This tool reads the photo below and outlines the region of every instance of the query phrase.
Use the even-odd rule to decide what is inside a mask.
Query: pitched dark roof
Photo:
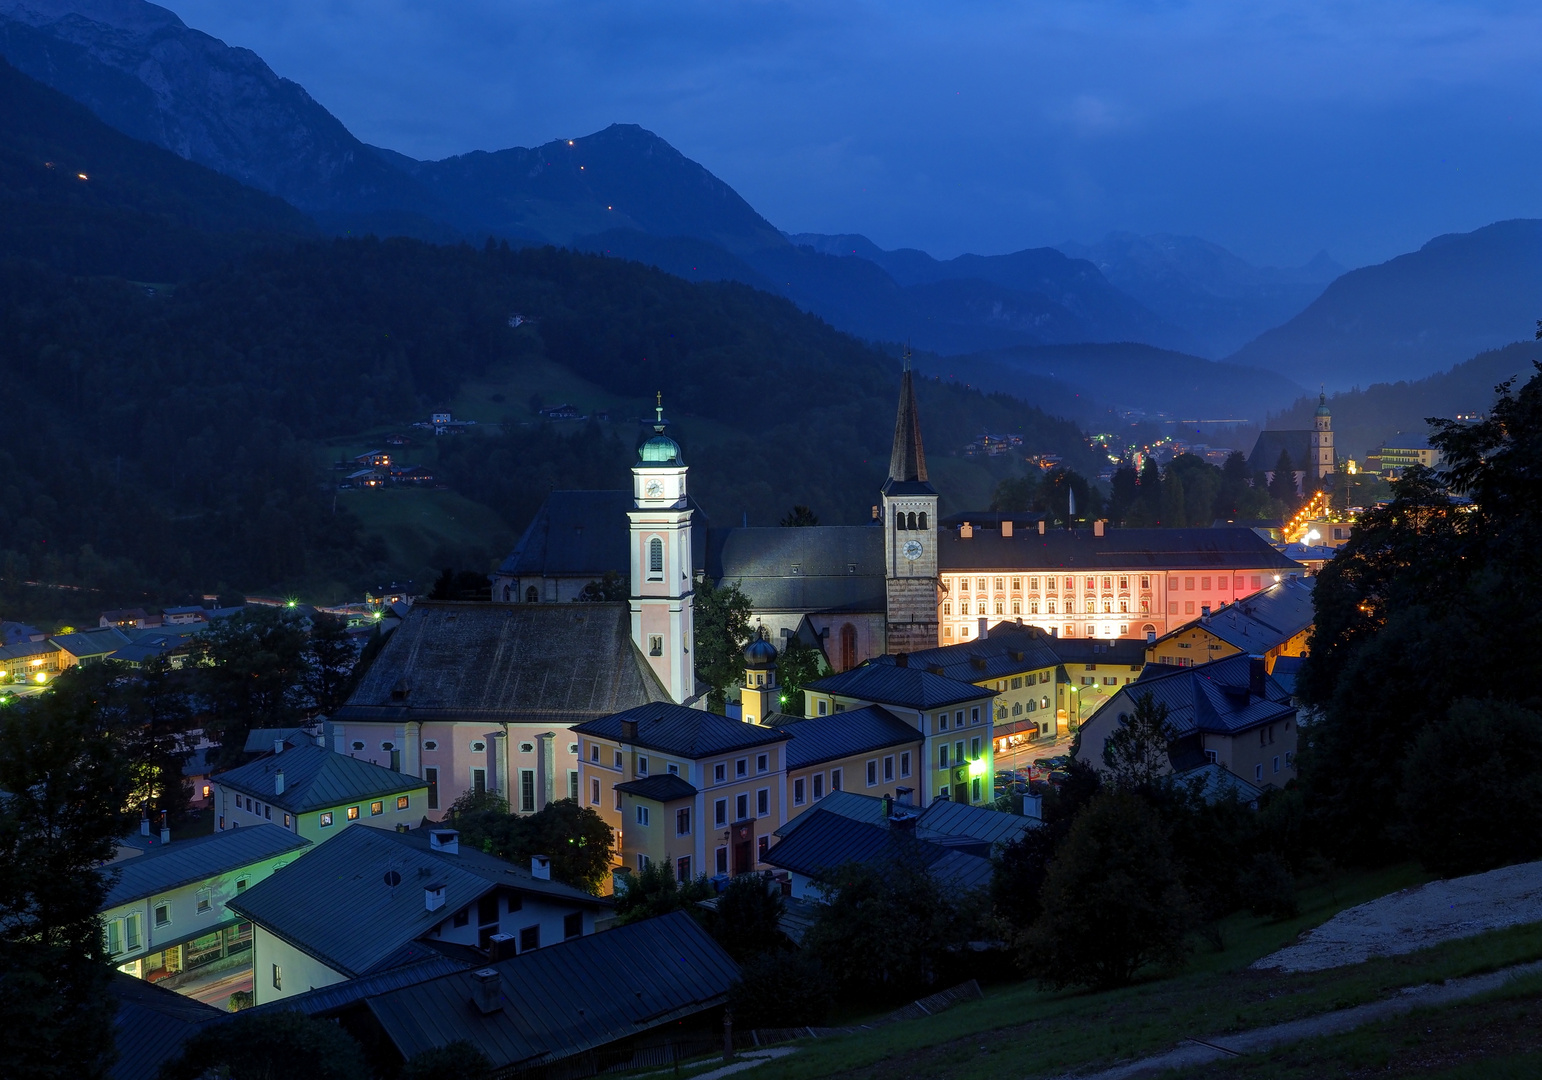
[[[1271,677],[1265,676],[1265,695],[1260,697],[1249,692],[1250,656],[1241,654],[1193,667],[1177,667],[1149,664],[1134,683],[1124,686],[1094,714],[1095,718],[1110,709],[1114,715],[1131,710],[1139,699],[1149,692],[1156,703],[1168,705],[1168,718],[1179,738],[1198,731],[1230,735],[1267,723],[1290,718],[1296,711],[1286,690]]]
[[[299,745],[276,755],[272,754],[231,770],[215,774],[212,779],[222,786],[248,794],[295,814],[421,789],[427,785],[424,780],[312,745]],[[284,772],[285,786],[281,794],[275,793],[278,772]]]
[[[851,612],[881,612],[886,610],[883,545],[884,529],[870,526],[815,526],[791,528],[761,527],[712,530],[708,540],[706,572],[719,582],[738,582],[756,610]]]
[[[661,702],[642,706],[587,722],[574,728],[576,732],[694,759],[769,744],[787,739],[788,735],[775,729],[745,723],[699,709]],[[622,722],[636,720],[638,733],[632,738],[622,738]]]
[[[299,745],[311,740],[304,728],[297,727],[287,728],[254,728],[249,731],[243,749],[244,753],[272,753],[275,742],[281,741],[289,745]]]
[[[771,846],[764,859],[769,864],[819,880],[846,863],[869,863],[894,859],[907,847],[912,848],[932,875],[952,886],[964,888],[981,888],[989,885],[993,869],[989,859],[956,851],[899,829],[856,820],[817,807],[804,813],[797,829]]]
[[[64,651],[78,657],[88,657],[105,655],[131,643],[132,639],[116,627],[105,627],[86,630],[68,634],[55,635],[48,640]]]
[[[424,830],[403,834],[354,823],[315,850],[227,902],[228,907],[349,978],[423,959],[426,950],[401,951],[440,923],[490,891],[503,887],[578,906],[603,907],[607,902],[557,882],[536,879],[526,870],[467,847],[452,855],[431,850]],[[425,909],[424,886],[437,882],[446,885],[445,904],[434,912]],[[384,880],[388,870],[400,875],[394,888]]]
[[[1312,626],[1315,616],[1313,601],[1314,583],[1312,579],[1290,577],[1173,630],[1158,641],[1198,627],[1244,652],[1260,654],[1283,644]]]
[[[907,665],[963,682],[976,682],[1058,666],[1060,659],[1053,647],[1054,639],[1040,629],[1009,622],[1001,622],[989,628],[988,636],[956,644],[912,652],[907,657]],[[892,656],[876,657],[874,662],[893,664],[897,660]]]
[[[617,790],[660,802],[665,802],[694,797],[698,789],[676,774],[660,774],[615,785]]]
[[[311,1016],[329,1016],[365,998],[466,969],[468,965],[428,948],[421,959],[354,979],[350,979],[256,1006],[243,1012],[299,1011]],[[475,966],[482,967],[487,960],[479,954]]]
[[[1304,471],[1313,468],[1314,457],[1311,450],[1312,430],[1264,430],[1259,433],[1253,449],[1248,458],[1247,465],[1250,472],[1274,472],[1282,449],[1288,452],[1294,471]]]
[[[873,753],[896,746],[922,742],[923,734],[880,706],[872,705],[863,708],[813,717],[778,717],[777,724],[781,730],[793,737],[785,752],[787,768],[800,768],[861,753]]]
[[[650,702],[668,701],[670,696],[631,639],[630,609],[626,603],[514,604],[420,602],[413,605],[345,705],[333,716],[334,721],[458,719],[532,723],[573,724]]]
[[[978,807],[938,798],[915,818],[914,833],[916,838],[947,846],[987,844],[1010,841],[1040,824],[1039,820],[986,807]],[[883,798],[846,791],[830,792],[816,806],[821,811],[878,827],[886,825],[891,808]],[[788,837],[811,816],[807,812],[792,818],[774,832],[777,837]],[[900,812],[915,815],[914,807],[896,807]]]
[[[996,692],[972,684],[908,666],[870,661],[850,670],[814,681],[806,689],[878,703],[922,710],[940,707],[993,696]]]
[[[907,360],[902,377],[888,479],[895,482],[928,483],[928,477],[923,448],[918,410],[915,397],[912,374]]]
[[[688,914],[676,912],[518,955],[491,966],[501,977],[503,1008],[486,1016],[471,1004],[476,984],[470,972],[453,974],[370,998],[367,1005],[400,1056],[406,1060],[425,1050],[459,1040],[470,1042],[496,1067],[554,1062],[722,1005],[730,985],[738,978],[738,966]]]
[[[1143,666],[1146,646],[1144,639],[1128,638],[1104,639],[1051,637],[1050,643],[1051,648],[1064,664],[1126,664],[1137,670]]]
[[[633,507],[632,492],[624,490],[584,491],[551,491],[513,550],[498,568],[498,573],[511,576],[552,577],[593,575],[599,579],[607,570],[626,575],[629,571],[627,511]]]
[[[986,569],[1161,572],[1167,570],[1259,569],[1300,572],[1302,566],[1286,558],[1251,529],[1230,527],[1173,529],[1153,528],[1107,529],[1101,538],[1091,530],[1051,530],[1043,534],[1025,531],[1006,538],[996,531],[984,531],[964,540],[955,533],[939,533],[939,566],[942,571]]]
[[[1276,658],[1271,676],[1282,688],[1292,695],[1296,693],[1296,686],[1305,657],[1282,656]]]
[[[145,854],[113,864],[119,874],[103,901],[103,910],[137,899],[141,899],[233,871],[260,861],[309,847],[311,842],[270,822],[256,826],[219,832],[209,836],[158,847]]]
[[[207,1024],[228,1018],[230,1014],[146,981],[115,971],[111,975],[110,991],[118,1003],[113,1020],[118,1058],[107,1071],[112,1080],[156,1080],[164,1063],[180,1054],[183,1044]]]

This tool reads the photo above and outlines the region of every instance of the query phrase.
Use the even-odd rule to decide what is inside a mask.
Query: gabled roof
[[[659,802],[666,802],[695,797],[698,789],[676,774],[660,774],[615,785],[614,789]]]
[[[1136,638],[1097,639],[1093,638],[1050,638],[1051,648],[1064,664],[1125,664],[1138,671],[1144,664],[1147,644],[1144,640]]]
[[[955,533],[939,533],[939,567],[941,571],[993,569],[1033,571],[1160,572],[1168,570],[1258,570],[1300,572],[1300,565],[1286,558],[1250,528],[1108,528],[1100,538],[1091,530],[1059,530],[1016,532],[1010,538],[988,530],[966,539]]]
[[[225,787],[248,794],[295,814],[369,800],[374,797],[399,794],[426,788],[426,781],[313,745],[300,745],[213,776],[213,781]],[[285,775],[284,792],[275,794],[276,776],[280,771]]]
[[[103,910],[134,900],[145,898],[232,872],[255,863],[309,847],[311,842],[270,822],[256,826],[218,832],[208,836],[158,847],[145,854],[113,865],[119,876],[103,900]]]
[[[1315,617],[1313,601],[1314,584],[1311,579],[1288,577],[1277,583],[1170,631],[1159,642],[1197,628],[1244,652],[1262,654],[1285,643],[1297,635],[1311,628]]]
[[[914,834],[917,838],[948,846],[963,844],[992,844],[1009,842],[1040,823],[1037,819],[943,799],[937,799],[917,816],[914,807],[894,806],[895,811],[915,816]],[[829,793],[817,805],[816,809],[881,828],[887,823],[890,808],[883,798],[842,791]],[[778,837],[787,837],[810,818],[811,811],[794,817],[774,832]]]
[[[243,749],[243,753],[272,753],[275,743],[281,741],[290,746],[302,745],[313,741],[307,733],[305,728],[298,727],[288,728],[254,728],[249,731]]]
[[[1060,661],[1053,646],[1054,639],[1040,629],[1010,622],[1001,622],[989,628],[988,636],[955,644],[911,652],[907,658],[907,666],[924,670],[963,682],[973,683],[1057,666]],[[897,658],[890,656],[879,656],[873,662],[894,664]]]
[[[1093,715],[1100,716],[1108,709],[1115,715],[1133,709],[1136,702],[1149,692],[1157,704],[1167,704],[1169,720],[1178,738],[1197,731],[1229,735],[1295,715],[1289,694],[1271,676],[1264,675],[1265,694],[1261,697],[1249,691],[1251,657],[1241,654],[1191,668],[1149,664],[1135,682],[1122,687]]]
[[[665,702],[660,702],[641,706],[584,723],[574,728],[575,732],[694,759],[766,745],[788,739],[786,732],[746,723],[713,713]],[[636,736],[623,737],[623,722],[636,721]]]
[[[793,737],[785,752],[786,764],[789,769],[801,768],[857,754],[874,753],[901,745],[922,743],[922,733],[880,706],[873,706],[815,717],[777,717],[777,727]]]
[[[729,986],[739,977],[738,965],[688,914],[676,912],[531,951],[490,966],[501,976],[503,1008],[485,1015],[470,1004],[477,986],[470,972],[456,973],[370,998],[367,1006],[403,1059],[463,1039],[485,1054],[494,1068],[554,1062],[679,1020],[724,1004]]]
[[[883,544],[884,529],[870,526],[812,526],[804,527],[754,527],[711,530],[708,542],[706,572],[715,581],[738,583],[757,611],[850,612],[882,612],[886,610]]]
[[[421,959],[354,979],[346,980],[243,1010],[255,1013],[281,1011],[298,1011],[310,1016],[328,1016],[366,998],[466,969],[467,965],[429,948]],[[479,956],[475,966],[480,967],[485,964],[485,957]]]
[[[59,647],[50,641],[25,641],[12,645],[0,646],[0,660],[20,660],[59,652]]]
[[[601,576],[608,570],[627,575],[629,568],[627,511],[633,508],[633,493],[625,490],[581,491],[551,491],[513,550],[498,568],[498,574],[520,577]]]
[[[423,949],[403,953],[404,948],[485,894],[499,888],[512,889],[576,907],[604,907],[608,902],[557,882],[535,879],[528,871],[491,856],[465,848],[455,855],[432,851],[424,831],[401,833],[356,824],[227,903],[228,907],[349,978],[423,959]],[[445,885],[445,904],[434,912],[425,909],[424,889],[430,883]],[[398,874],[396,886],[386,883],[387,872]]]
[[[951,886],[965,888],[987,887],[994,869],[988,859],[953,850],[898,829],[856,820],[817,807],[800,815],[798,828],[769,848],[763,862],[818,880],[847,863],[871,863],[896,858],[907,845],[917,854],[932,875]]]
[[[334,721],[475,720],[489,722],[571,725],[650,702],[669,701],[669,694],[631,639],[630,609],[626,603],[504,604],[419,601],[411,607]]]
[[[1193,768],[1176,773],[1175,778],[1180,781],[1197,784],[1199,796],[1211,805],[1224,800],[1233,800],[1245,804],[1256,802],[1262,795],[1262,789],[1248,782],[1216,762],[1207,762]]]
[[[1279,656],[1275,661],[1271,677],[1289,693],[1294,696],[1298,679],[1305,658],[1298,656]]]
[[[164,1063],[180,1054],[184,1043],[207,1024],[230,1018],[230,1014],[147,981],[114,970],[111,974],[110,989],[117,1005],[113,1018],[117,1058],[107,1071],[111,1080],[156,1080]]]
[[[910,666],[901,666],[896,663],[869,661],[848,671],[822,678],[807,685],[805,689],[865,701],[921,710],[932,709],[995,696],[995,691]]]
[[[1314,465],[1311,444],[1312,431],[1305,429],[1289,430],[1265,430],[1260,432],[1246,463],[1250,473],[1263,472],[1274,473],[1282,448],[1289,454],[1293,471],[1303,471],[1311,469]]]
[[[116,627],[103,627],[66,634],[52,636],[49,640],[59,648],[77,657],[102,656],[113,652],[130,643],[132,639]]]

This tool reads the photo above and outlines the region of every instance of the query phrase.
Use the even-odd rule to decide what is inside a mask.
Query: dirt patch
[[[1298,942],[1253,963],[1252,969],[1292,972],[1316,971],[1361,962],[1374,957],[1409,953],[1447,941],[1520,924],[1542,922],[1542,862],[1533,862],[1404,890],[1346,910],[1321,925],[1304,933]]]

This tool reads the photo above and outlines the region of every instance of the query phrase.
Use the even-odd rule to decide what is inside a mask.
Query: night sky
[[[574,137],[619,121],[641,123],[725,180],[776,225],[788,231],[863,232],[884,247],[917,246],[940,256],[1097,239],[1112,230],[1203,235],[1258,263],[1300,264],[1324,247],[1346,266],[1384,260],[1443,232],[1464,231],[1507,217],[1542,216],[1542,7],[1534,3],[1295,1],[909,3],[904,1],[645,0],[174,0],[168,5],[190,25],[257,52],[280,74],[301,83],[363,140],[424,158]]]

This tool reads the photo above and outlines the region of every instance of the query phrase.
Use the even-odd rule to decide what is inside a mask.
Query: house
[[[539,414],[543,419],[560,421],[582,419],[583,415],[577,407],[569,402],[560,405],[543,408],[539,410]]]
[[[286,728],[254,728],[249,730],[243,748],[243,753],[251,755],[261,755],[273,753],[281,753],[287,748],[305,745],[322,745],[303,727],[288,727]]]
[[[394,483],[400,485],[414,485],[419,486],[433,483],[435,478],[432,472],[427,467],[419,465],[399,465],[391,467],[389,474],[390,480]]]
[[[115,972],[110,985],[110,993],[117,1002],[113,1017],[117,1055],[105,1074],[112,1080],[159,1080],[161,1066],[180,1055],[184,1043],[209,1024],[229,1019],[230,1013],[148,982]]]
[[[788,733],[660,700],[574,726],[578,742],[582,799],[617,831],[622,867],[639,870],[656,861],[672,866],[681,881],[703,874],[740,874],[757,870],[773,830],[785,821]]]
[[[232,902],[233,909],[252,923],[256,1002],[260,1004],[412,963],[437,952],[475,962],[519,954],[594,933],[596,916],[609,909],[609,902],[550,879],[549,860],[537,859],[530,871],[461,845],[456,830],[393,831],[352,826]]]
[[[169,607],[162,611],[163,624],[167,626],[197,626],[206,625],[208,621],[208,612],[202,607],[198,606]]]
[[[99,618],[99,628],[114,627],[121,629],[141,629],[161,625],[161,616],[151,616],[142,608],[103,611]]]
[[[1403,471],[1412,466],[1435,469],[1443,462],[1441,451],[1431,445],[1427,437],[1399,432],[1384,441],[1381,447],[1369,455],[1368,471],[1378,472],[1384,476],[1394,478],[1400,477]]]
[[[133,632],[133,640],[106,656],[105,661],[138,669],[142,669],[153,660],[164,659],[170,667],[180,669],[185,665],[192,648],[191,635],[186,633],[151,631]]]
[[[63,655],[58,645],[48,639],[0,645],[0,681],[15,683],[45,683],[63,668]]]
[[[818,807],[801,816],[795,830],[768,849],[764,862],[789,874],[793,899],[819,900],[831,874],[847,864],[883,862],[908,855],[922,860],[929,873],[949,888],[966,890],[988,888],[994,870],[990,859],[918,838],[913,832],[916,816],[914,808],[896,805],[881,824],[858,820]]]
[[[213,972],[224,972],[250,964],[251,927],[227,908],[227,903],[305,853],[310,841],[269,823],[253,827],[160,846],[116,865],[117,877],[107,893],[101,911],[107,951],[121,973],[189,991]]]
[[[573,727],[647,703],[670,700],[668,692],[634,642],[627,603],[531,604],[420,601],[411,607],[347,701],[331,718],[335,750],[361,759],[401,768],[403,774],[422,778],[427,794],[426,813],[436,817],[464,792],[491,791],[504,796],[516,812],[535,812],[556,799],[579,797],[579,750]]]
[[[390,452],[376,449],[354,456],[351,460],[357,465],[366,466],[372,469],[388,469],[393,464]]]
[[[924,762],[924,738],[919,730],[878,704],[812,717],[775,716],[771,719],[781,731],[792,736],[785,751],[789,805],[787,817],[792,818],[828,797],[847,791],[894,792],[899,785],[913,786]]]
[[[387,482],[387,475],[378,470],[371,467],[350,472],[344,479],[341,486],[348,488],[383,488]]]
[[[1146,663],[1191,667],[1240,653],[1261,655],[1271,672],[1280,657],[1305,655],[1315,616],[1313,602],[1314,586],[1310,579],[1290,577],[1172,631],[1146,645],[1144,656]]]
[[[878,704],[922,735],[923,744],[917,770],[918,795],[923,804],[935,798],[951,798],[961,802],[980,804],[993,800],[992,775],[995,690],[912,667],[906,654],[899,654],[811,682],[805,689],[805,716],[843,713]]]
[[[1099,640],[1054,638],[1050,645],[1063,663],[1064,676],[1070,691],[1064,699],[1066,728],[1079,727],[1083,720],[1096,712],[1119,687],[1133,683],[1139,676],[1145,664],[1144,644],[1136,639]]]
[[[643,1040],[696,1035],[721,1045],[721,1016],[729,987],[739,978],[739,966],[688,914],[675,912],[492,963],[474,970],[455,972],[370,996],[358,1008],[341,1014],[340,1023],[364,1044],[389,1048],[391,1068],[426,1051],[453,1042],[467,1042],[485,1055],[498,1075],[537,1069],[537,1075],[584,1075],[632,1060],[632,1046]],[[588,1059],[570,1071],[559,1071],[579,1054]]]
[[[1181,772],[1212,762],[1259,787],[1281,786],[1296,777],[1297,711],[1289,693],[1269,674],[1263,657],[1240,654],[1190,668],[1149,665],[1135,683],[1124,687],[1082,726],[1079,759],[1104,772],[1103,748],[1124,717],[1131,715],[1143,697],[1149,693],[1155,703],[1166,706],[1174,737],[1168,749],[1170,771]]]
[[[347,825],[356,821],[382,830],[420,822],[427,808],[427,787],[421,779],[312,745],[300,745],[212,776],[212,799],[218,830],[237,829],[270,822],[318,844],[340,834]]]
[[[10,646],[43,641],[46,636],[43,632],[31,626],[19,622],[9,621],[0,621],[0,646]]]
[[[912,818],[909,826],[916,838],[987,858],[998,844],[1010,843],[1041,824],[1037,797],[1025,802],[1025,814],[1016,814],[944,800],[936,800],[924,809],[914,807],[907,788],[896,797],[876,797],[849,791],[831,793],[820,805],[820,809],[852,820],[883,826],[897,812]],[[803,814],[791,819],[775,833],[780,839],[792,835],[811,815]]]
[[[49,639],[57,648],[60,654],[59,667],[61,671],[71,667],[88,665],[106,660],[108,656],[134,641],[130,636],[114,626],[57,635]]]

